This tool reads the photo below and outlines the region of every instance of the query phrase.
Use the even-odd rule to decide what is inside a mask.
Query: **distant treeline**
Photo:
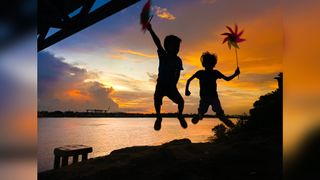
[[[50,111],[52,112],[46,111],[39,111],[38,113],[38,117],[156,117],[156,114],[152,113],[145,114],[143,113],[134,113],[116,112],[101,113],[91,112],[84,112],[64,111]],[[163,113],[162,116],[165,117],[177,117],[177,113]],[[233,118],[243,118],[247,116],[248,115],[244,114],[242,115],[227,115],[228,117]],[[215,118],[218,116],[209,114],[207,115],[204,116],[208,118]],[[195,115],[193,114],[184,114],[185,117],[192,117]]]

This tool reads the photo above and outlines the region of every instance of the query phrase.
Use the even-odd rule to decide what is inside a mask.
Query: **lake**
[[[93,147],[93,152],[89,154],[89,158],[107,155],[114,150],[132,146],[151,145],[159,145],[175,139],[189,138],[193,142],[206,142],[213,134],[211,129],[215,126],[221,123],[217,118],[208,118],[201,121],[196,125],[192,124],[190,118],[186,118],[188,125],[188,129],[183,129],[180,124],[177,118],[163,118],[162,127],[160,131],[155,131],[153,128],[155,118],[38,118],[38,170],[39,172],[53,168],[53,161],[54,157],[53,152],[54,148],[65,145],[80,144],[91,146]]]

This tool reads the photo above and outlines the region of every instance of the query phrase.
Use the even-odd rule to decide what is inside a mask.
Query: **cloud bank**
[[[60,110],[64,111],[68,110],[77,111],[84,111],[87,109],[110,109],[110,111],[118,111],[119,109],[118,105],[112,100],[110,96],[114,91],[112,87],[108,88],[98,81],[89,80],[98,76],[94,73],[91,73],[86,70],[71,65],[64,62],[64,58],[58,57],[49,52],[40,52],[38,55],[38,110],[41,111],[45,110],[49,111]]]

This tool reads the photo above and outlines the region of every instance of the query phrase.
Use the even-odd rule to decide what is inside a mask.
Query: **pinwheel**
[[[142,11],[140,15],[140,23],[142,27],[142,29],[144,32],[147,28],[153,16],[151,16],[151,0],[148,0],[144,6],[143,7]]]
[[[235,23],[235,28],[233,31],[231,27],[227,26],[226,27],[229,31],[229,32],[221,34],[222,35],[226,36],[223,41],[222,43],[228,42],[228,46],[230,50],[233,46],[235,48],[236,58],[237,67],[239,67],[238,62],[238,58],[237,49],[239,49],[239,47],[238,43],[245,41],[245,39],[242,39],[241,36],[243,34],[244,30],[238,32],[238,27]],[[238,77],[239,79],[239,76]]]

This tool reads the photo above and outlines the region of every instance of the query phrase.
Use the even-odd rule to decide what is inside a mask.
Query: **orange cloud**
[[[174,20],[177,18],[166,9],[168,8],[162,8],[158,6],[155,6],[156,14],[159,18],[164,19],[170,20]]]
[[[85,94],[83,94],[80,90],[74,89],[70,90],[69,91],[68,89],[67,94],[69,97],[83,100],[87,100],[91,98],[87,95]]]
[[[108,55],[108,57],[110,57],[112,59],[122,60],[126,60],[128,59],[124,56],[116,54],[112,54],[114,55]]]
[[[120,50],[118,51],[122,54],[126,54],[138,56],[146,58],[157,58],[157,56],[152,54],[146,54],[142,52],[132,50],[128,49],[129,50]]]

